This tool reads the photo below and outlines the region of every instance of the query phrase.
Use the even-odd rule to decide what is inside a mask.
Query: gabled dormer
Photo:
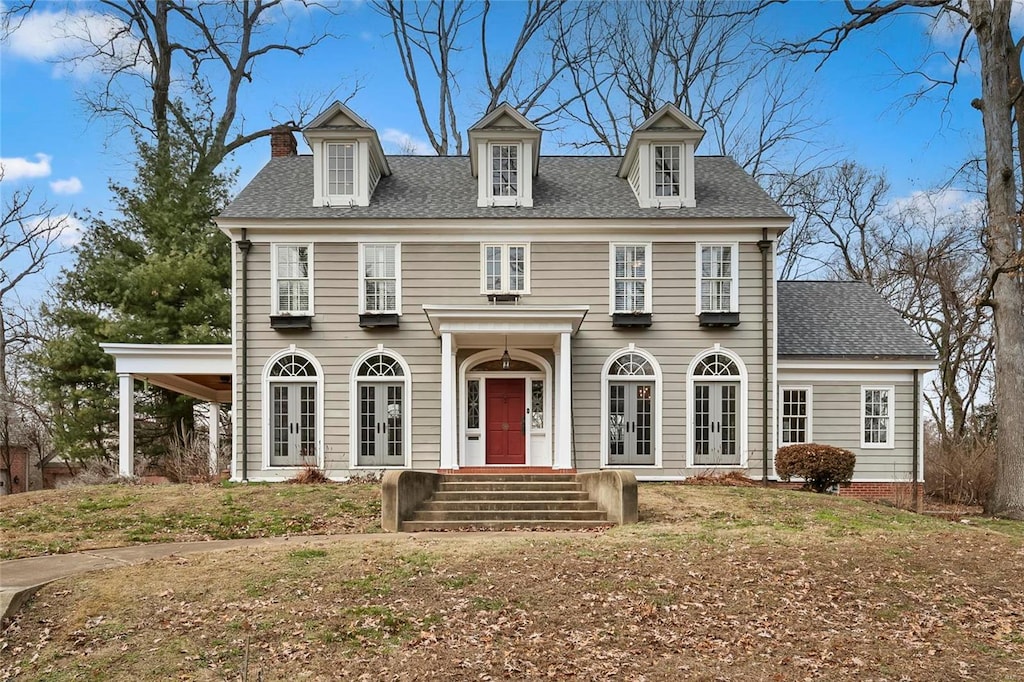
[[[314,206],[367,206],[380,178],[391,173],[376,131],[344,104],[335,102],[311,122],[302,132],[313,153],[314,161]]]
[[[666,208],[695,207],[694,157],[696,148],[706,133],[703,128],[672,104],[666,104],[633,131],[618,171],[618,177],[627,178],[642,208]]]
[[[501,103],[468,130],[472,175],[478,179],[478,206],[533,206],[533,180],[537,173],[542,131],[507,103]]]

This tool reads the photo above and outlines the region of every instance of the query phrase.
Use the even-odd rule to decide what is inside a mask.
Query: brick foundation
[[[885,500],[910,503],[913,499],[915,484],[907,482],[854,482],[848,485],[840,487],[839,496],[852,497],[868,501]],[[916,484],[918,491],[918,500],[923,494],[922,484]]]

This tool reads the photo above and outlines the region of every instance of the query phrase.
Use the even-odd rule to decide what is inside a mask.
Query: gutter
[[[913,413],[913,448],[912,471],[912,502],[914,511],[920,512],[922,501],[919,492],[919,479],[920,441],[920,402],[921,398],[920,375],[920,369],[913,369],[913,390],[914,394]]]
[[[241,271],[241,372],[241,432],[240,436],[241,446],[241,482],[248,482],[247,460],[248,442],[248,388],[247,384],[248,362],[248,331],[247,327],[248,315],[248,255],[251,248],[251,243],[246,237],[246,231],[243,227],[241,234],[242,238],[236,243],[242,256]]]
[[[762,228],[762,239],[756,243],[761,253],[761,282],[762,304],[761,309],[762,351],[762,450],[763,454],[762,469],[762,484],[768,486],[769,438],[769,366],[768,301],[768,254],[772,246],[772,241],[768,239],[768,228]]]

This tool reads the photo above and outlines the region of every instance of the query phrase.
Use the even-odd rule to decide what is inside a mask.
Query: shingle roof
[[[780,356],[801,357],[897,358],[935,358],[935,352],[876,291],[863,282],[803,281],[779,281],[778,286],[778,352]]]
[[[511,218],[633,218],[658,219],[703,218],[788,218],[787,214],[764,192],[750,176],[728,157],[696,157],[695,162],[696,207],[664,210],[640,208],[626,180],[616,176],[620,157],[542,156],[533,190],[533,208],[477,207],[477,181],[471,175],[469,157],[388,156],[393,175],[381,179],[367,207],[313,207],[313,156],[273,157],[221,214],[225,218],[303,219],[358,218],[410,219]]]

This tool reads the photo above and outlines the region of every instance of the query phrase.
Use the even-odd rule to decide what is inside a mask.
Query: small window
[[[480,426],[480,380],[473,379],[468,381],[467,386],[467,428],[471,430],[479,430]]]
[[[509,145],[495,144],[491,146],[492,175],[491,188],[492,197],[517,197],[519,193],[519,145],[513,144]]]
[[[611,303],[612,313],[651,313],[651,269],[650,264],[651,248],[649,244],[612,244],[612,280]]]
[[[360,313],[383,314],[401,314],[401,284],[400,271],[401,267],[400,244],[361,244]]]
[[[273,246],[274,265],[273,265],[275,300],[275,315],[313,315],[312,294],[312,247],[308,245],[287,245],[279,244]]]
[[[493,294],[529,294],[529,245],[515,244],[483,244],[482,249],[482,293]]]
[[[894,388],[890,387],[862,387],[862,448],[893,448],[893,410],[892,399]]]
[[[531,428],[536,431],[544,429],[544,383],[542,379],[531,379]]]
[[[347,197],[355,195],[355,143],[327,143],[326,150],[327,171],[326,176],[327,188],[326,195],[331,196],[343,196]]]
[[[791,388],[787,387],[780,389],[780,445],[787,445],[811,442],[811,393],[809,388]]]
[[[654,191],[655,197],[680,197],[680,169],[681,151],[679,145],[653,145],[654,174]]]
[[[738,274],[735,245],[728,244],[698,245],[698,288],[699,294],[697,309],[698,314],[706,312],[738,312]]]

